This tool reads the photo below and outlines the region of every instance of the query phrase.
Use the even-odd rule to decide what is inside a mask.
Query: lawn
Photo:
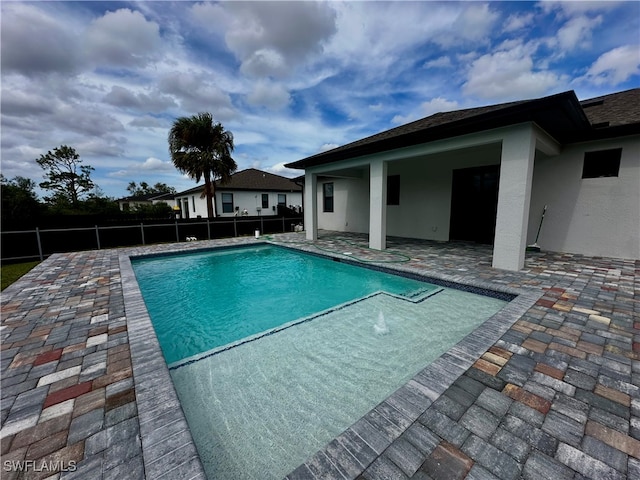
[[[1,290],[3,290],[16,281],[39,263],[39,261],[31,261],[33,262],[18,263],[14,264],[2,265],[0,273],[1,283]]]

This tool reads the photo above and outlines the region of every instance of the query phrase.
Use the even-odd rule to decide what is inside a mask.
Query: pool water
[[[446,288],[273,246],[259,246],[139,259],[131,261],[201,460],[209,479],[275,479],[284,477],[507,304],[502,300]]]
[[[346,429],[501,308],[507,302],[451,289],[446,289],[417,303],[387,295],[376,295],[262,338],[171,369],[170,373],[208,478],[226,480],[255,479],[263,480],[283,478]]]
[[[169,364],[273,328],[292,321],[381,290],[395,294],[408,295],[435,290],[436,286],[426,283],[369,269],[365,269],[276,246],[265,245],[167,256],[133,259],[132,265],[166,360]]]

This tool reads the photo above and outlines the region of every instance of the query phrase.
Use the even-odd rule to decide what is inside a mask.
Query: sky
[[[303,171],[286,169],[283,165],[438,112],[545,96],[569,90],[586,99],[640,86],[640,2],[593,1],[495,2],[326,1],[240,2],[141,1],[137,2],[63,1],[17,2],[4,0],[0,3],[1,87],[1,135],[0,170],[5,177],[24,176],[39,183],[45,179],[36,159],[62,144],[75,148],[83,163],[94,168],[92,178],[104,196],[126,197],[129,182],[165,183],[181,191],[197,185],[175,169],[169,157],[167,135],[176,118],[209,111],[234,136],[237,169],[256,168],[288,177],[300,176]]]

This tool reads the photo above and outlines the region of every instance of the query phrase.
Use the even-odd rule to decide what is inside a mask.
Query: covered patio
[[[521,271],[495,269],[492,246],[388,237],[385,250],[370,249],[368,235],[319,231],[312,241],[295,232],[262,239],[288,247],[418,274],[465,288],[482,288],[516,295],[506,314],[478,330],[435,362],[296,469],[287,478],[445,479],[456,478],[618,478],[640,478],[640,261],[547,252],[525,254]],[[137,286],[127,263],[129,256],[257,243],[253,237],[239,238],[53,255],[2,293],[2,457],[15,463],[3,470],[3,478],[23,478],[16,465],[32,465],[25,478],[54,478],[64,468],[60,478],[117,478],[190,479],[205,477]],[[56,462],[57,470],[35,472],[33,466],[42,461]]]

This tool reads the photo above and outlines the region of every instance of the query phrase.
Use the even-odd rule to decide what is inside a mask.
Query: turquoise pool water
[[[367,295],[380,290],[395,294],[410,296],[436,289],[434,285],[398,276],[359,267],[270,245],[264,245],[167,256],[133,259],[132,265],[167,363],[172,363],[273,328],[283,324]]]
[[[277,479],[284,477],[505,305],[505,301],[396,276],[272,246],[259,246],[134,260],[132,264],[169,367],[172,379],[207,476],[210,480]],[[252,341],[236,341],[252,335]],[[286,328],[275,328],[288,321]]]
[[[208,478],[212,480],[280,480],[354,423],[501,308],[507,302],[456,290],[444,289],[438,293],[416,302],[384,294],[374,295],[278,332],[195,361],[187,361],[169,370]]]

